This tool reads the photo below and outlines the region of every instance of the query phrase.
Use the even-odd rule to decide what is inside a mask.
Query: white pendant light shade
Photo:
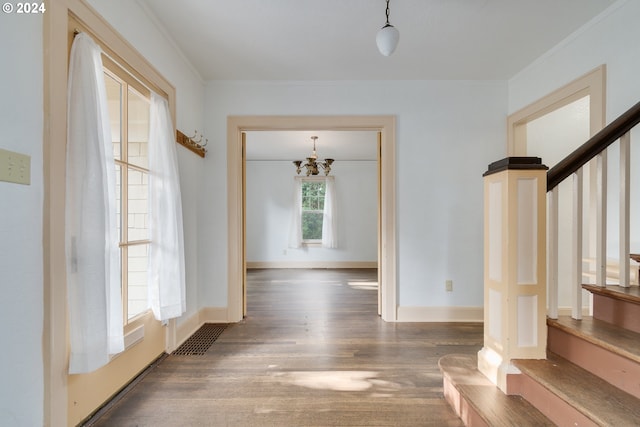
[[[387,23],[386,25],[379,30],[376,36],[376,42],[379,50],[382,55],[386,56],[390,56],[395,50],[398,44],[399,40],[399,31],[392,25]]]

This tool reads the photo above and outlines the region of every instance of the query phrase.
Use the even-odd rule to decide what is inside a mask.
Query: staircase
[[[638,103],[547,172],[548,211],[546,239],[533,236],[533,247],[548,248],[546,256],[546,297],[542,292],[536,301],[540,314],[535,324],[536,306],[526,303],[520,306],[511,302],[520,299],[521,283],[514,281],[509,257],[504,262],[506,275],[501,275],[487,259],[492,260],[492,246],[500,248],[501,235],[516,236],[513,241],[527,240],[526,231],[521,237],[517,222],[509,222],[518,212],[497,222],[506,224],[500,233],[492,234],[491,213],[501,211],[491,206],[514,206],[506,192],[487,198],[487,183],[492,186],[500,180],[485,180],[485,344],[479,356],[447,355],[439,360],[445,397],[466,426],[640,426],[640,291],[637,266],[627,260],[640,261],[640,255],[630,253],[631,196],[630,157],[631,130],[640,123],[640,103]],[[618,237],[608,238],[607,205],[607,148],[617,142],[621,169],[612,171],[619,174]],[[572,178],[571,254],[558,254],[558,185],[567,178]],[[583,234],[590,236],[589,247],[593,258],[588,264],[595,266],[595,271],[584,270]],[[589,213],[595,225],[583,219],[583,188],[589,192],[592,201]],[[567,281],[558,281],[558,264],[570,262],[571,278]],[[592,316],[584,316],[583,289],[592,294]],[[607,241],[617,239],[617,250],[611,250],[618,259],[612,264],[607,256]],[[528,346],[540,350],[535,354],[509,355]],[[588,168],[592,181],[588,187],[583,187],[583,171]],[[536,341],[532,325],[546,332],[546,337]],[[522,169],[528,158],[508,158],[518,160]],[[561,295],[572,295],[568,307]],[[531,301],[535,298],[522,294],[522,302]],[[519,175],[506,173],[503,182]],[[521,341],[520,326],[527,335]],[[594,284],[584,284],[584,280],[592,280]],[[546,307],[546,331],[544,319]]]
[[[438,362],[443,373],[445,398],[467,426],[611,426],[620,427],[640,425],[640,334],[637,323],[628,328],[631,315],[640,320],[640,287],[622,288],[617,286],[597,287],[584,284],[584,288],[594,293],[594,316],[576,320],[568,316],[561,316],[557,319],[548,319],[548,355],[546,360],[512,360],[513,365],[522,373],[509,376],[509,394],[504,394],[476,369],[477,361],[473,356],[446,355]]]

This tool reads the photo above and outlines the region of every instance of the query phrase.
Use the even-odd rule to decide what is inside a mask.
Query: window
[[[149,309],[148,297],[149,227],[148,184],[149,180],[148,159],[148,149],[150,110],[149,91],[113,62],[103,59],[105,68],[105,78],[117,181],[116,187],[118,232],[120,237],[120,250],[123,315],[125,325],[137,316],[144,313]]]
[[[301,216],[302,236],[303,242],[312,243],[318,243],[322,241],[323,218],[324,206],[325,200],[326,184],[324,180],[320,181],[316,180],[302,180]]]
[[[337,248],[337,218],[335,181],[333,176],[325,177],[304,177],[295,176],[294,181],[294,197],[292,217],[289,233],[289,248],[299,248],[304,244],[321,244],[323,248]]]

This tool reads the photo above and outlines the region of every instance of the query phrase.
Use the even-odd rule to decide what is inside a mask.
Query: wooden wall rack
[[[201,157],[205,157],[207,151],[205,147],[208,142],[206,139],[204,144],[202,144],[202,134],[197,142],[195,139],[197,136],[197,130],[194,136],[190,137],[178,130],[176,130],[176,142],[190,150]]]

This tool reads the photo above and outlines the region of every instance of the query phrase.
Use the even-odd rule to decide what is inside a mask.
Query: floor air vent
[[[173,352],[172,355],[186,356],[197,355],[204,355],[211,346],[225,329],[227,325],[225,324],[214,324],[206,323]]]

